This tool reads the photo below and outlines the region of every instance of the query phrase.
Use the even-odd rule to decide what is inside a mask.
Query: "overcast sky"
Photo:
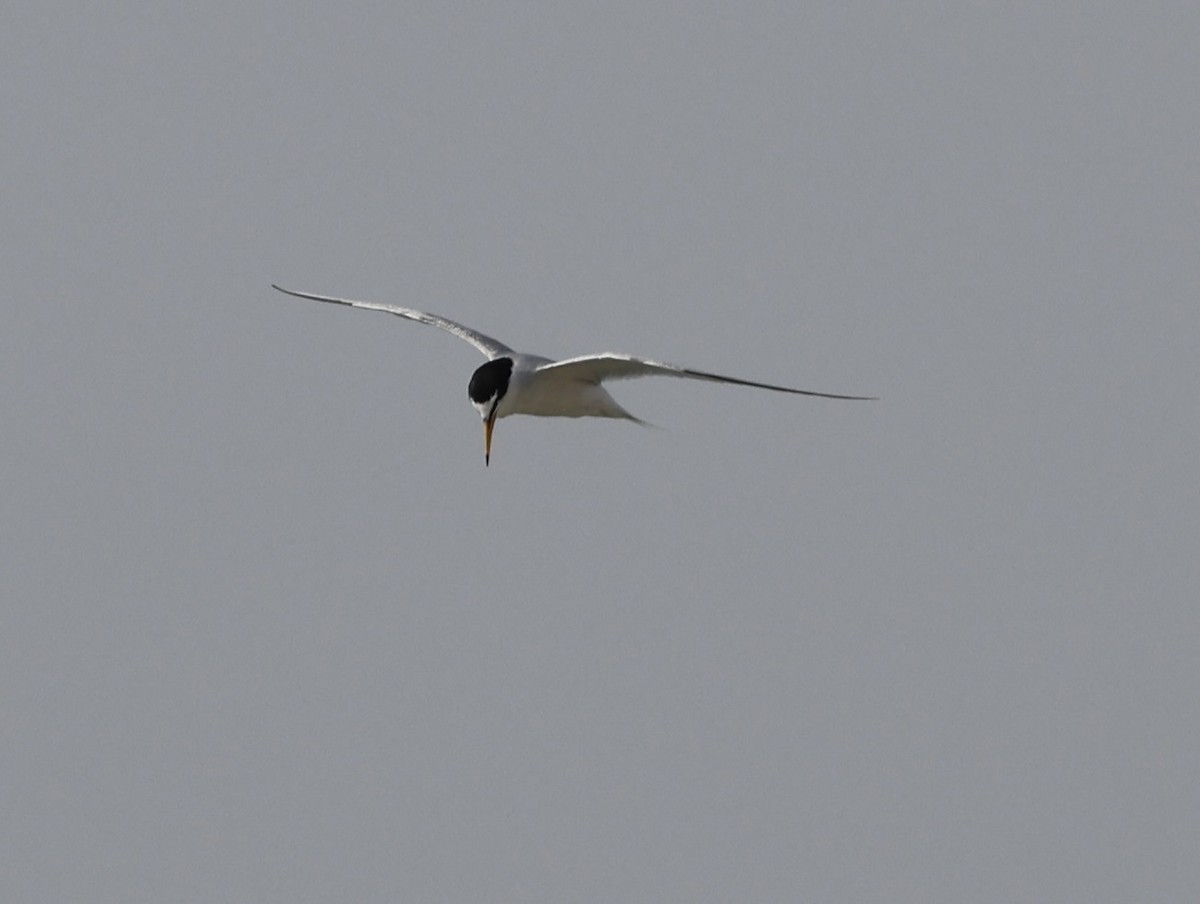
[[[1172,902],[1200,899],[1200,115],[1200,14],[1194,4],[778,3],[46,3],[7,4],[0,34],[3,319],[0,323],[0,898],[7,902],[595,901]],[[839,402],[667,379],[616,383],[614,397],[661,430],[614,422],[510,418],[497,424],[490,468],[465,384],[482,358],[450,335],[383,315],[307,303],[272,292],[269,283],[438,311],[523,350],[558,357],[610,349],[817,391],[881,396],[877,403]]]

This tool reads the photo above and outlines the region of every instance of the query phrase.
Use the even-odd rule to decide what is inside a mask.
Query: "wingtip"
[[[335,299],[323,299],[320,297],[297,291],[288,289],[276,283],[272,283],[271,287],[280,293],[285,294],[291,297],[315,300],[337,300]]]

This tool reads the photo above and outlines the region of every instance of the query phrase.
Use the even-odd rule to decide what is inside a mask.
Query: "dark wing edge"
[[[558,375],[565,378],[575,378],[598,383],[608,379],[625,379],[643,376],[669,376],[751,387],[792,394],[840,400],[875,401],[879,398],[819,392],[741,379],[638,357],[614,353],[605,354],[584,356],[551,363],[538,368],[539,372]]]
[[[315,301],[389,313],[413,321],[439,328],[469,343],[490,359],[513,354],[514,350],[497,340],[464,325],[438,315],[399,306],[308,293],[288,289],[273,283],[272,288],[286,295]]]

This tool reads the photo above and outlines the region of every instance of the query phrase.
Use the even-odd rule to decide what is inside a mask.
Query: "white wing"
[[[877,400],[873,397],[849,396],[803,390],[751,381],[699,371],[670,364],[621,354],[607,353],[598,355],[581,356],[540,366],[535,373],[558,378],[597,384],[605,380],[657,375],[678,377],[746,386],[802,395],[844,400]]]
[[[325,296],[289,290],[272,283],[273,288],[285,294],[307,299],[365,309],[381,311],[442,329],[468,342],[490,359],[513,354],[514,350],[494,339],[456,322],[433,314],[391,305]]]

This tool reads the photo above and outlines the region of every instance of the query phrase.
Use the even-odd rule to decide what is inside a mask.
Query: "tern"
[[[558,360],[520,352],[471,328],[441,316],[399,306],[293,291],[272,283],[273,288],[285,294],[315,301],[383,312],[439,328],[471,344],[489,359],[474,371],[468,385],[468,397],[483,419],[485,466],[490,463],[490,448],[495,421],[514,414],[550,417],[599,417],[624,419],[647,425],[617,403],[601,384],[607,380],[656,375],[723,383],[807,396],[841,400],[872,401],[877,398],[810,391],[725,376],[625,354],[603,353]]]

